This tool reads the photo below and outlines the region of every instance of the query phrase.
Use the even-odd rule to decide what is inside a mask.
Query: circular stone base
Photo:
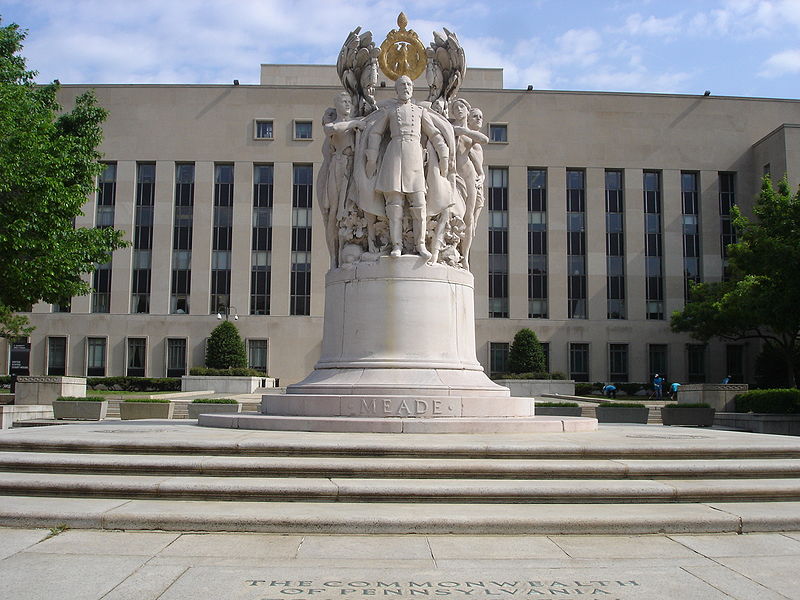
[[[201,415],[197,421],[200,426],[237,429],[283,431],[398,433],[421,434],[468,433],[559,433],[597,430],[598,422],[593,418],[544,416],[540,417],[424,418],[383,418],[272,416],[255,413]]]

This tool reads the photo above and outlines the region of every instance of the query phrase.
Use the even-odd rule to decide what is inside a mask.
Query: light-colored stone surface
[[[4,597],[25,600],[51,599],[110,600],[185,600],[199,598],[234,598],[245,600],[309,595],[324,599],[370,595],[431,596],[580,596],[617,598],[621,600],[703,599],[765,600],[799,598],[796,566],[800,553],[784,545],[781,539],[800,538],[797,532],[785,535],[595,536],[526,536],[352,535],[196,534],[192,533],[68,531],[41,542],[42,530],[0,529],[0,546],[13,552],[0,565]],[[730,553],[734,547],[742,556],[716,556],[717,552]]]
[[[275,387],[275,379],[267,377],[249,377],[227,376],[222,377],[206,376],[181,376],[181,390],[185,392],[191,392],[211,390],[217,394],[250,394],[261,388],[271,388]]]
[[[543,380],[495,379],[494,381],[500,385],[509,388],[512,396],[527,397],[538,397],[544,394],[550,394],[574,396],[575,392],[575,382],[571,380]]]
[[[14,422],[38,419],[53,419],[53,413],[52,405],[0,405],[0,430],[6,430],[11,428]]]
[[[17,378],[15,393],[15,405],[51,405],[55,399],[61,396],[86,397],[86,379],[81,377],[55,376],[21,376]]]
[[[49,532],[45,529],[26,529],[0,528],[0,560],[34,546],[48,536]]]
[[[671,535],[671,539],[697,552],[710,557],[767,556],[794,556],[800,553],[800,541],[779,533],[753,533],[745,536],[739,535],[721,535],[713,536],[695,535]]]
[[[679,397],[679,404],[692,403],[704,403],[708,404],[718,412],[727,412],[735,410],[734,401],[735,396],[749,390],[748,385],[744,384],[709,384],[686,384],[681,386]]]

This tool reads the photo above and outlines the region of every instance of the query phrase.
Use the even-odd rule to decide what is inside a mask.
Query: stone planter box
[[[710,408],[673,406],[675,407],[665,407],[661,409],[662,424],[667,425],[697,426],[706,427],[712,426],[714,422],[715,408]]]
[[[599,423],[632,423],[647,424],[649,413],[649,407],[602,407],[598,406],[596,409],[596,417]]]
[[[81,397],[86,397],[86,379],[81,377],[57,376],[21,376],[17,378],[15,396],[15,405],[52,405],[57,398],[62,396]]]
[[[169,419],[173,418],[174,406],[172,402],[165,403],[155,402],[120,402],[119,407],[121,420],[156,419]]]
[[[108,401],[53,401],[53,414],[55,419],[88,420],[100,421],[106,417],[108,406]]]
[[[494,381],[499,385],[509,388],[512,396],[521,397],[536,397],[546,394],[569,396],[575,396],[575,382],[571,380],[535,380],[513,379],[499,379]]]
[[[251,394],[260,388],[271,388],[275,387],[275,379],[267,377],[210,376],[182,376],[181,381],[181,391],[185,392],[204,391],[212,391],[218,394]]]
[[[705,403],[719,412],[734,411],[735,407],[734,398],[738,395],[748,391],[750,387],[746,384],[685,384],[680,387],[678,392],[679,404],[688,403]]]
[[[784,435],[800,435],[800,414],[781,414],[747,413],[717,412],[714,421],[713,425],[758,433]]]
[[[564,416],[577,417],[581,416],[581,407],[543,407],[535,406],[535,416]]]
[[[234,404],[206,403],[188,403],[188,419],[197,419],[200,414],[223,413],[237,413],[241,412],[242,405],[238,403]]]

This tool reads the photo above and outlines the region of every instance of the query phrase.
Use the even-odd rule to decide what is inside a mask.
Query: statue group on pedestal
[[[347,267],[359,261],[375,260],[384,253],[394,257],[414,253],[429,262],[468,269],[468,257],[478,216],[483,205],[483,144],[489,140],[481,131],[483,120],[482,112],[457,95],[466,71],[465,55],[455,35],[445,29],[445,36],[436,32],[429,48],[424,47],[414,31],[405,29],[405,15],[398,17],[399,30],[393,30],[378,49],[370,32],[360,33],[360,27],[350,33],[338,57],[337,70],[345,90],[337,95],[323,117],[324,157],[317,184],[318,203],[321,207],[332,268]],[[379,66],[386,75],[395,80],[395,98],[377,102],[374,96]],[[429,86],[428,100],[420,103],[413,99],[413,80],[424,72]]]

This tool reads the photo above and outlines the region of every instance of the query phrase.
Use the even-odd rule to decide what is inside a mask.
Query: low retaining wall
[[[714,420],[714,426],[730,428],[759,433],[785,435],[800,435],[800,414],[775,414],[716,412]]]
[[[695,403],[706,403],[718,412],[730,412],[736,409],[733,401],[735,396],[747,392],[750,387],[746,384],[709,384],[687,384],[680,386],[678,394],[678,404]]]
[[[271,388],[275,387],[275,379],[267,377],[210,376],[193,376],[182,376],[181,381],[181,391],[187,392],[204,391],[212,391],[217,394],[251,394],[260,388]]]
[[[511,396],[522,397],[538,397],[544,394],[571,396],[575,395],[575,382],[571,380],[535,380],[513,379],[499,379],[494,382],[511,390]]]
[[[0,430],[11,428],[14,421],[23,421],[39,419],[53,419],[53,410],[51,405],[26,405],[22,406],[16,405],[2,405],[0,408]]]

